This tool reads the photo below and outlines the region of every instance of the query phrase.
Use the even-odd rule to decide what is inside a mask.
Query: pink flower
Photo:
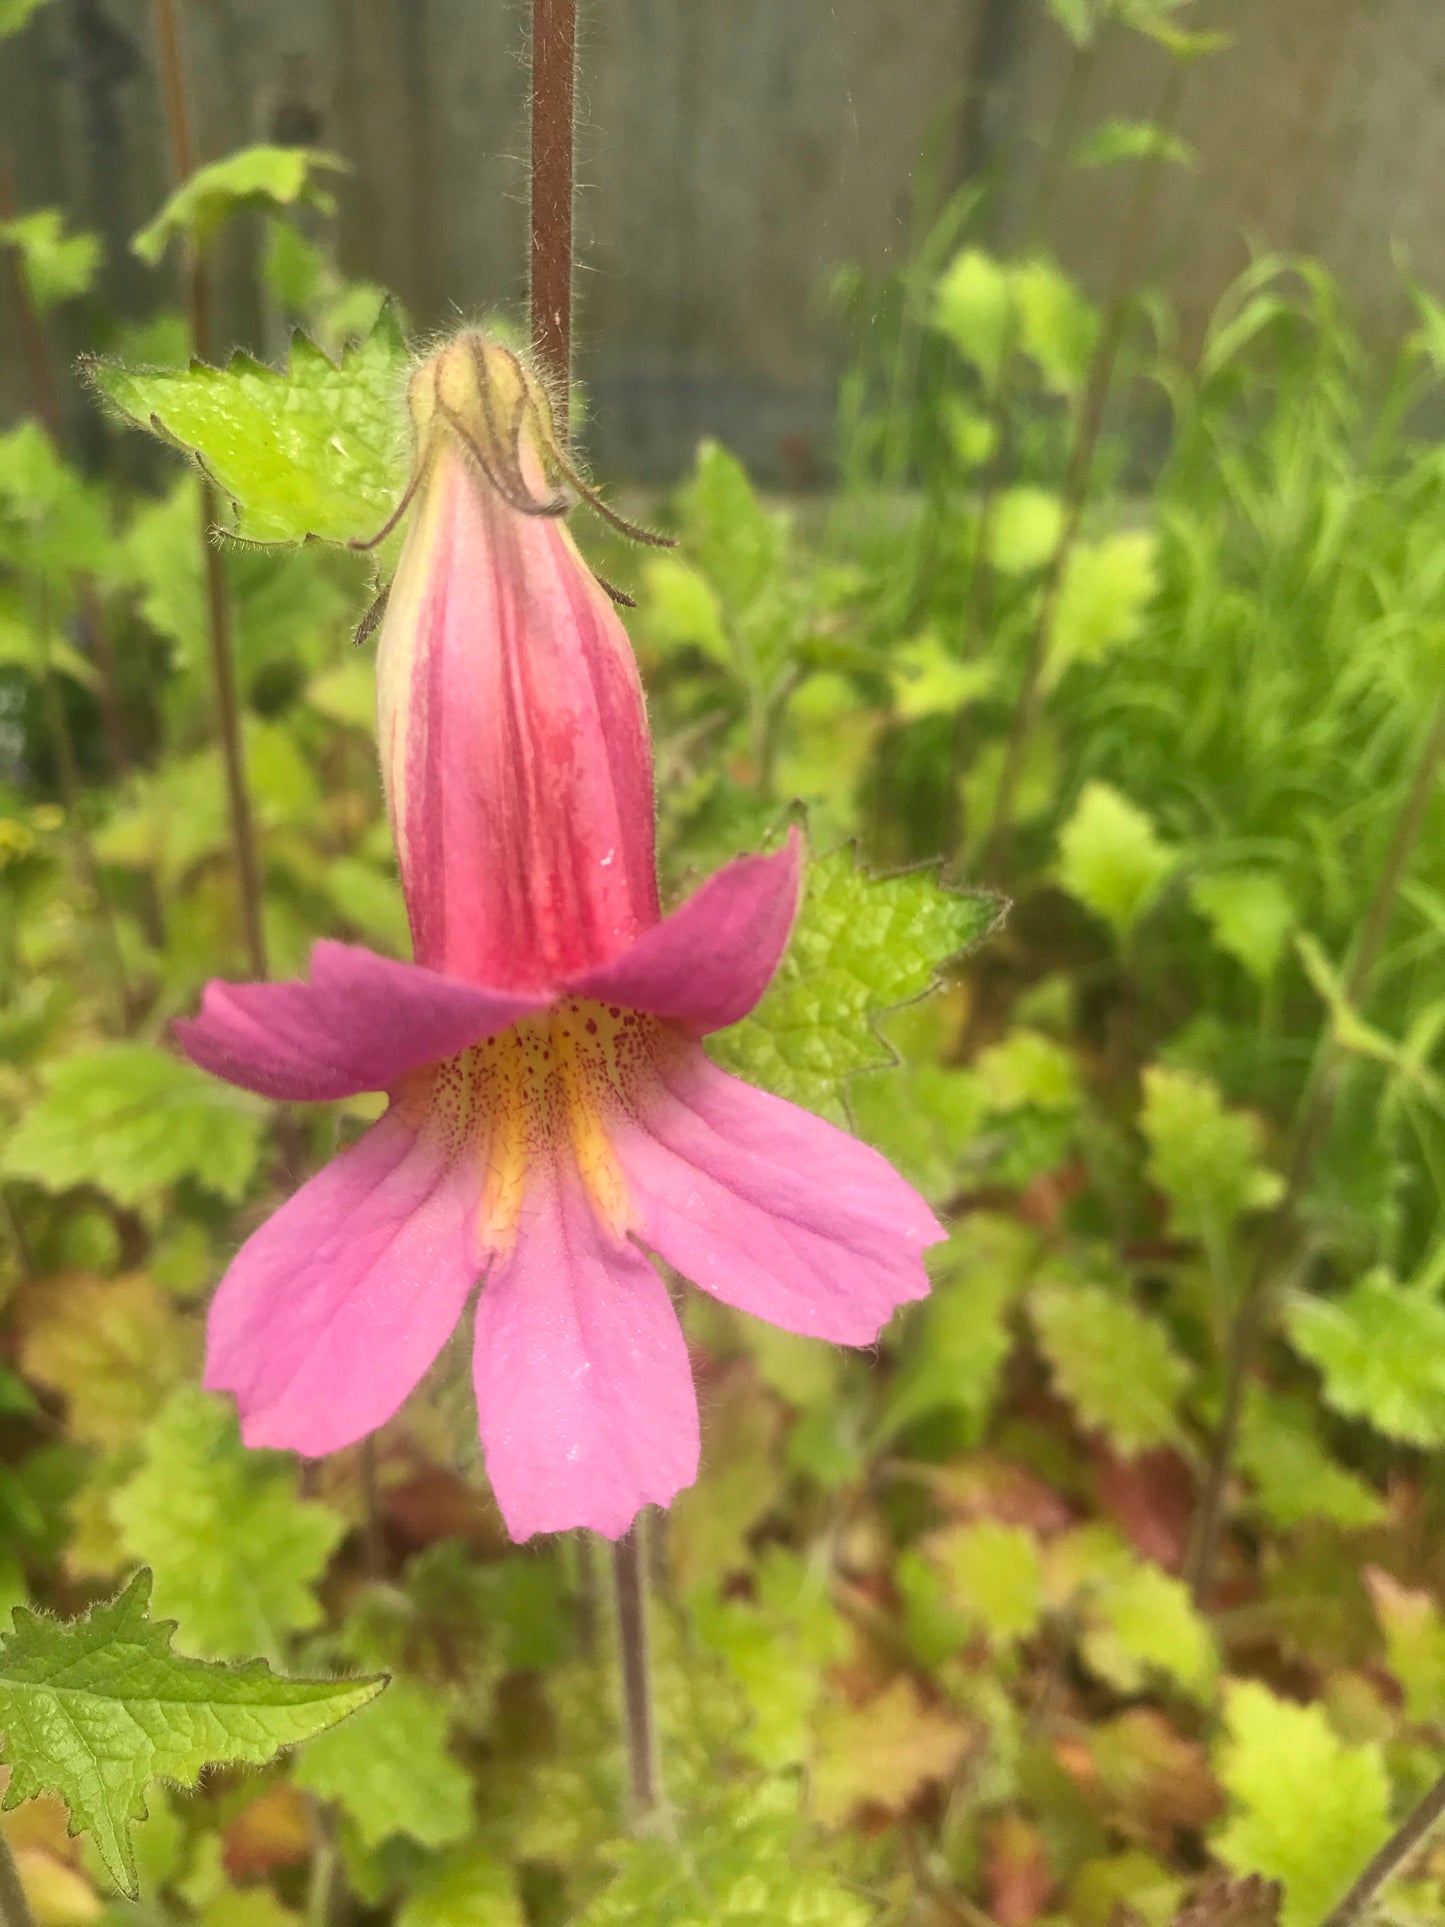
[[[309,982],[208,985],[199,1018],[176,1028],[192,1059],[235,1084],[277,1099],[326,1101],[381,1089],[387,1113],[246,1241],[221,1284],[210,1315],[206,1385],[235,1394],[247,1443],[322,1455],[361,1439],[397,1411],[455,1328],[479,1279],[473,1376],[488,1474],[512,1537],[583,1525],[617,1537],[646,1502],[666,1503],[697,1474],[698,1414],[684,1338],[650,1250],[718,1299],[789,1330],[855,1346],[872,1342],[897,1305],[927,1291],[921,1252],[944,1235],[927,1206],[878,1154],[836,1127],[717,1070],[699,1040],[743,1017],[760,998],[787,944],[800,888],[801,846],[730,863],[665,919],[657,902],[650,742],[627,634],[561,520],[567,470],[542,392],[507,351],[466,335],[419,368],[412,385],[415,506],[377,654],[380,754],[417,957],[409,965],[333,942],[316,945]]]

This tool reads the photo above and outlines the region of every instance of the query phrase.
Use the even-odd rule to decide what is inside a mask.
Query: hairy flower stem
[[[1308,1185],[1331,1119],[1341,1051],[1327,1029],[1318,1047],[1299,1107],[1283,1190],[1262,1234],[1231,1327],[1227,1348],[1225,1397],[1214,1438],[1184,1576],[1197,1603],[1208,1595],[1224,1521],[1226,1491],[1242,1416],[1247,1380],[1269,1296],[1268,1286],[1283,1259],[1294,1218]],[[1445,755],[1445,700],[1441,698],[1431,721],[1373,894],[1356,941],[1344,985],[1345,1000],[1353,1007],[1363,999],[1389,930],[1397,896],[1418,840]]]
[[[1065,483],[1062,525],[1045,580],[1038,619],[1033,630],[999,780],[983,860],[984,875],[995,879],[1006,867],[1014,803],[1024,759],[1038,719],[1044,692],[1044,676],[1069,566],[1080,534],[1108,402],[1131,316],[1132,305],[1168,162],[1165,149],[1183,103],[1189,69],[1185,60],[1174,59],[1154,122],[1160,139],[1151,155],[1140,164],[1114,263],[1099,340],[1092,359]]]
[[[654,1813],[659,1805],[659,1777],[653,1708],[645,1574],[646,1566],[642,1524],[640,1518],[613,1549],[619,1645],[632,1817],[636,1824]]]
[[[199,492],[199,527],[207,622],[244,940],[253,976],[263,978],[268,974],[263,922],[260,876],[242,745],[241,718],[235,678],[230,606],[222,554],[216,545],[217,499],[212,483],[203,477]],[[196,169],[196,156],[185,89],[175,0],[152,0],[153,21],[160,60],[173,185],[180,187]],[[183,261],[183,285],[193,352],[202,361],[212,357],[210,277],[201,250],[187,238]]]
[[[63,450],[63,417],[53,355],[42,315],[35,302],[19,251],[9,247],[11,291],[37,417],[57,454]],[[127,735],[114,644],[100,599],[90,576],[75,575],[75,592],[86,634],[92,647],[100,679],[102,722],[112,769],[119,773],[129,761]],[[0,144],[0,223],[13,219],[16,213],[10,150]]]
[[[1326,1917],[1320,1927],[1351,1927],[1362,1918],[1376,1896],[1423,1842],[1445,1813],[1445,1775],[1441,1775],[1397,1830],[1372,1859],[1343,1899]]]
[[[576,32],[576,0],[533,0],[532,28],[530,313],[533,347],[542,371],[551,385],[558,420],[565,435],[571,370]]]
[[[2,1832],[0,1832],[0,1927],[35,1927],[34,1919],[24,1890],[13,1854]]]

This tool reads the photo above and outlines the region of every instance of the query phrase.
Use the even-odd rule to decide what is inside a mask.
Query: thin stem
[[[575,1600],[578,1648],[583,1657],[591,1659],[596,1652],[598,1619],[598,1582],[594,1543],[591,1533],[583,1529],[574,1534],[575,1550]]]
[[[385,1524],[378,1473],[377,1434],[370,1434],[360,1442],[358,1464],[364,1523],[364,1558],[367,1577],[378,1581],[385,1576],[387,1565]]]
[[[623,1694],[624,1725],[628,1756],[632,1815],[635,1823],[654,1813],[659,1805],[659,1780],[655,1726],[653,1716],[643,1534],[640,1518],[613,1549],[617,1618]]]
[[[27,1282],[33,1281],[38,1274],[33,1254],[18,1215],[15,1211],[8,1192],[0,1183],[0,1224],[12,1248],[21,1279]]]
[[[4,1834],[0,1831],[0,1927],[36,1927],[14,1857]]]
[[[1429,1790],[1396,1832],[1376,1854],[1343,1899],[1325,1919],[1320,1927],[1353,1927],[1382,1888],[1403,1866],[1445,1813],[1445,1774]]]
[[[1283,1190],[1263,1232],[1230,1331],[1226,1354],[1225,1394],[1184,1575],[1197,1602],[1205,1599],[1210,1585],[1224,1520],[1226,1491],[1241,1422],[1248,1373],[1268,1302],[1268,1286],[1282,1257],[1298,1207],[1306,1191],[1331,1118],[1340,1052],[1328,1030],[1319,1043],[1299,1108]],[[1445,754],[1445,700],[1441,698],[1427,733],[1377,883],[1359,932],[1344,985],[1345,1001],[1354,1006],[1362,1001],[1387,936],[1400,887],[1417,844]]]
[[[1063,523],[1050,563],[1005,752],[985,851],[984,874],[997,877],[1006,863],[1015,795],[1043,697],[1044,675],[1068,569],[1079,536],[1119,355],[1128,331],[1132,303],[1146,244],[1152,232],[1167,160],[1165,149],[1184,99],[1189,68],[1183,60],[1174,59],[1154,122],[1161,136],[1154,151],[1140,166],[1114,264],[1102,328],[1092,361],[1065,484]]]
[[[253,975],[268,975],[263,920],[261,883],[243,754],[240,706],[236,688],[230,607],[222,554],[216,545],[217,501],[212,483],[204,478],[199,485],[200,538],[208,632],[244,939]],[[159,54],[173,186],[180,187],[196,169],[196,155],[187,102],[175,0],[152,0],[153,21]],[[193,354],[204,361],[212,358],[210,278],[202,252],[187,236],[183,258],[183,285]]]
[[[552,387],[564,438],[570,387],[573,257],[574,138],[576,43],[576,0],[532,0],[531,193],[531,281],[530,300],[533,349]]]

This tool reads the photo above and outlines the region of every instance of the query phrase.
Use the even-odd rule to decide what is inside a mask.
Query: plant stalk
[[[541,369],[551,385],[562,431],[566,435],[571,370],[576,39],[576,0],[532,0],[531,184],[530,207],[530,311],[533,348]]]
[[[1161,137],[1153,153],[1141,163],[1114,262],[1101,331],[1091,364],[1065,484],[1063,523],[1050,563],[1007,743],[982,864],[986,876],[997,877],[1005,867],[1011,831],[1013,807],[1025,756],[1042,704],[1046,666],[1070,562],[1079,536],[1117,364],[1129,327],[1132,299],[1154,222],[1167,161],[1164,149],[1183,105],[1189,72],[1186,62],[1175,57],[1154,120]]]
[[[17,1865],[5,1835],[0,1831],[0,1927],[35,1927],[34,1919],[21,1881]]]
[[[1413,1811],[1372,1859],[1343,1899],[1326,1917],[1320,1927],[1353,1927],[1390,1879],[1400,1870],[1445,1814],[1445,1774],[1427,1792]]]
[[[632,1817],[635,1824],[655,1812],[659,1803],[659,1777],[656,1734],[653,1714],[643,1535],[640,1518],[613,1547],[618,1632],[623,1695],[624,1727],[628,1758]]]
[[[1225,1397],[1213,1442],[1184,1576],[1196,1601],[1202,1603],[1209,1590],[1223,1526],[1227,1484],[1237,1443],[1249,1370],[1269,1296],[1267,1287],[1276,1270],[1331,1119],[1340,1051],[1328,1030],[1322,1037],[1301,1099],[1284,1186],[1262,1234],[1232,1325],[1227,1346]],[[1442,696],[1429,727],[1375,889],[1361,925],[1344,984],[1345,997],[1352,1007],[1362,1002],[1387,937],[1398,894],[1418,841],[1445,755],[1445,700]]]
[[[213,484],[203,476],[199,490],[200,539],[208,631],[244,940],[252,972],[260,979],[268,975],[259,867],[242,744],[241,715],[236,686],[230,605],[222,555],[216,544],[217,500]],[[170,150],[173,187],[180,187],[196,170],[196,155],[184,81],[176,0],[152,0],[153,23],[160,60],[163,99]],[[182,278],[193,355],[204,361],[212,357],[212,309],[209,271],[201,250],[187,238],[184,248]]]

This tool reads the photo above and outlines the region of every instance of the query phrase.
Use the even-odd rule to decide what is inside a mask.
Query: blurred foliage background
[[[1431,431],[1445,394],[1445,307],[1400,264],[1409,327],[1388,352],[1361,339],[1346,295],[1316,259],[1260,255],[1187,350],[1146,271],[1168,182],[1194,165],[1170,111],[1221,45],[1165,0],[1049,0],[1080,64],[1105,26],[1143,36],[1173,75],[1156,117],[1045,127],[1039,203],[1106,183],[1120,214],[1090,294],[1032,236],[998,252],[978,189],[919,204],[911,252],[884,276],[840,268],[829,294],[852,343],[826,490],[781,498],[708,439],[675,489],[626,501],[679,537],[651,558],[579,526],[599,570],[631,591],[657,749],[664,881],[670,896],[805,808],[813,860],[800,934],[766,1004],[717,1047],[745,1075],[851,1124],[895,1160],[948,1220],[931,1300],[897,1317],[874,1356],[841,1354],[687,1299],[704,1419],[703,1476],[651,1535],[670,1830],[627,1836],[607,1623],[576,1544],[507,1545],[479,1463],[464,1357],[452,1354],[378,1440],[313,1467],[241,1449],[229,1407],[197,1389],[203,1310],[230,1251],[376,1107],[284,1111],[204,1079],[167,1042],[208,976],[250,974],[211,658],[219,598],[235,657],[237,746],[255,820],[268,968],[294,975],[319,935],[406,955],[407,937],[375,772],[370,655],[351,638],[375,591],[368,561],[337,544],[383,521],[402,472],[403,315],[334,266],[329,157],[293,147],[248,149],[199,174],[134,241],[165,291],[176,248],[203,256],[237,214],[263,222],[265,298],[306,333],[283,375],[241,360],[220,378],[186,376],[187,320],[163,307],[142,325],[94,311],[100,244],[59,208],[9,209],[0,236],[31,413],[0,434],[0,1581],[6,1600],[73,1615],[145,1565],[186,1654],[393,1679],[374,1705],[265,1773],[226,1768],[184,1796],[156,1787],[136,1839],[142,1899],[124,1903],[53,1800],[3,1817],[40,1927],[107,1919],[239,1927],[395,1919],[405,1927],[700,1922],[1164,1926],[1227,1872],[1281,1881],[1284,1927],[1316,1924],[1440,1770],[1445,1716],[1445,1242],[1445,815],[1445,459]],[[82,448],[55,407],[62,342],[82,317],[109,365]],[[1445,1921],[1445,1850],[1424,1846],[1380,1900],[1381,1920]],[[207,456],[228,541],[203,545],[196,471],[125,429],[126,415]],[[1193,1917],[1264,1921],[1258,1895]],[[288,471],[268,422],[303,419]]]

